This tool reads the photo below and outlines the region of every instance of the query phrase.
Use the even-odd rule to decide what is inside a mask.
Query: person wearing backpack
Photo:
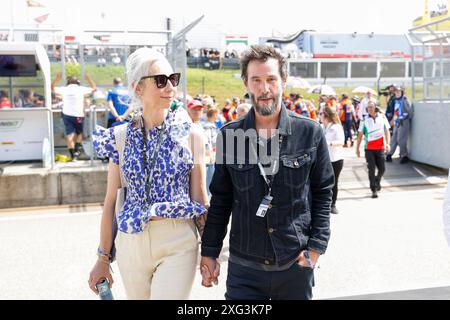
[[[162,300],[181,300],[188,299],[194,281],[199,247],[197,231],[202,235],[209,200],[206,191],[204,149],[205,144],[201,132],[191,123],[183,107],[170,111],[170,106],[174,100],[181,75],[174,72],[164,55],[154,49],[140,48],[129,56],[126,63],[129,91],[134,106],[142,110],[142,114],[126,124],[106,129],[98,126],[93,135],[93,144],[99,155],[109,158],[107,189],[101,223],[100,241],[97,253],[98,258],[90,274],[88,282],[91,289],[98,294],[96,284],[105,277],[112,286],[113,280],[110,270],[114,244],[116,248],[116,259],[126,294],[128,299],[143,300],[151,299]],[[113,234],[115,212],[118,230],[115,240]],[[115,211],[116,202],[123,200],[123,208]],[[126,187],[124,198],[116,195]]]

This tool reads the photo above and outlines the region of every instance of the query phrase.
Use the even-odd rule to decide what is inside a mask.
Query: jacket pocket
[[[255,172],[256,166],[252,164],[231,164],[228,165],[230,169],[230,173],[232,180],[234,186],[238,191],[243,192],[247,191],[253,188],[255,183]]]
[[[280,159],[283,165],[283,175],[284,183],[291,188],[299,188],[303,186],[306,182],[308,178],[311,161],[311,152],[303,153],[298,156],[284,156]]]

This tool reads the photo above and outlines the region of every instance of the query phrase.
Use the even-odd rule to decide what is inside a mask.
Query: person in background
[[[243,117],[248,113],[251,107],[251,105],[246,103],[241,103],[237,108],[237,112],[238,118]]]
[[[392,84],[393,85],[388,86],[388,92],[387,92],[385,97],[386,101],[386,110],[385,114],[387,118],[387,119],[390,123],[394,116],[394,112],[395,106],[393,102],[394,102],[396,85]],[[391,125],[391,134],[393,134],[393,129]]]
[[[344,165],[343,148],[344,131],[336,111],[332,108],[328,107],[324,107],[321,113],[319,114],[327,143],[330,159],[332,165],[335,178],[331,208],[331,213],[338,214],[338,211],[336,207],[336,203],[338,194],[338,185],[339,177]]]
[[[123,86],[121,78],[114,78],[113,83],[114,87],[108,91],[107,100],[107,104],[109,111],[107,127],[108,128],[112,127],[114,123],[121,124],[127,121],[128,117],[131,113],[133,111],[133,107],[130,103],[130,97],[127,89]]]
[[[400,164],[406,164],[409,160],[408,155],[408,151],[407,146],[410,128],[410,123],[413,113],[411,106],[403,91],[399,86],[394,89],[395,95],[391,100],[394,107],[394,113],[392,119],[391,117],[390,125],[393,129],[393,135],[391,143],[391,147],[386,157],[386,162],[392,162],[392,156],[395,152],[398,146],[400,149]]]
[[[97,252],[98,258],[89,276],[88,282],[91,289],[98,294],[95,284],[102,278],[108,279],[111,287],[113,280],[110,270],[110,255],[113,242],[112,231],[114,208],[116,200],[117,190],[121,185],[120,173],[128,184],[123,208],[117,215],[118,234],[115,240],[117,262],[124,287],[128,299],[184,300],[189,298],[197,266],[198,246],[196,224],[201,236],[202,229],[198,222],[204,223],[208,202],[205,181],[204,146],[203,135],[184,113],[180,118],[180,112],[185,112],[184,107],[169,111],[170,105],[175,97],[181,74],[175,73],[164,55],[154,49],[140,48],[133,52],[126,61],[126,66],[130,95],[137,108],[142,109],[142,114],[126,124],[107,129],[100,127],[94,131],[94,147],[99,155],[110,159],[108,170],[107,192],[105,198],[100,230],[100,244]],[[120,129],[125,136],[123,159],[120,164],[116,136]]]
[[[9,98],[7,93],[3,90],[1,90],[0,93],[0,109],[7,109],[12,108],[11,100]]]
[[[347,94],[343,93],[341,97],[340,106],[340,119],[343,126],[345,135],[343,148],[348,146],[347,142],[350,140],[350,145],[352,148],[354,143],[353,140],[352,130],[353,124],[353,120],[355,113],[354,107],[352,103]]]
[[[317,110],[312,100],[305,100],[306,103],[308,107],[309,114],[309,118],[310,118],[317,121],[318,119]]]
[[[359,159],[360,155],[360,147],[363,135],[365,136],[365,156],[367,164],[370,184],[370,188],[372,192],[372,198],[378,198],[377,192],[381,190],[381,180],[385,170],[385,152],[390,151],[390,139],[389,124],[384,114],[380,113],[376,105],[373,101],[369,101],[367,106],[368,116],[367,116],[361,120],[358,135],[356,149],[356,154]],[[374,174],[376,169],[378,169],[378,173]]]
[[[219,128],[217,128],[216,123],[219,116],[219,110],[213,107],[208,108],[207,115],[207,121],[203,124],[203,128],[205,135],[205,152],[206,174],[206,186],[209,198],[211,195],[209,188],[214,172],[214,166],[216,155],[216,144],[217,136],[219,132]]]
[[[240,99],[237,97],[233,97],[231,106],[230,108],[230,112],[228,113],[229,119],[229,121],[232,121],[237,119],[238,117],[237,108],[240,103]]]
[[[368,116],[368,112],[367,107],[369,102],[372,102],[376,104],[376,100],[373,96],[370,90],[366,94],[366,95],[361,101],[359,105],[359,108],[358,117],[360,120],[360,121],[364,119],[364,118]]]
[[[51,85],[52,92],[53,92],[63,100],[62,116],[65,128],[67,145],[70,155],[73,160],[77,159],[81,152],[81,148],[83,139],[83,128],[85,116],[84,109],[85,97],[91,94],[97,90],[96,84],[90,76],[90,75],[86,73],[85,77],[91,87],[81,86],[77,77],[73,76],[69,77],[67,81],[67,86],[63,87],[55,87],[61,80],[62,75],[60,71]]]
[[[352,103],[355,111],[353,125],[353,130],[354,132],[358,132],[359,124],[360,124],[360,120],[358,117],[359,112],[360,108],[360,101],[359,97],[355,96],[353,96],[352,99]]]
[[[196,99],[192,99],[194,100],[189,101],[187,106],[188,108],[188,113],[194,125],[201,129],[200,131],[203,131],[200,121],[202,117],[205,106],[202,102],[202,101]]]
[[[230,121],[230,111],[232,111],[231,108],[231,101],[230,99],[226,99],[224,105],[224,106],[222,110],[222,115],[225,120],[225,124],[226,123]]]
[[[20,97],[15,107],[28,108],[36,107],[36,105],[33,100],[34,96],[34,94],[32,91],[28,90],[20,90]]]

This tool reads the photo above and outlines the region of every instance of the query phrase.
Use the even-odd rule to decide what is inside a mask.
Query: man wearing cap
[[[107,105],[110,112],[108,118],[108,122],[107,126],[108,128],[112,127],[114,123],[121,123],[127,119],[130,114],[134,109],[130,103],[130,97],[128,91],[122,84],[122,80],[119,78],[114,78],[113,83],[114,87],[108,91],[107,99],[108,103]]]
[[[67,146],[69,150],[71,158],[75,161],[80,154],[81,150],[81,143],[83,139],[84,108],[84,104],[86,96],[94,92],[97,88],[95,83],[92,79],[89,74],[86,73],[85,77],[91,87],[81,86],[77,77],[73,76],[69,77],[67,81],[67,86],[63,87],[55,87],[61,81],[62,75],[60,71],[51,85],[51,90],[63,100],[62,114],[65,128]]]

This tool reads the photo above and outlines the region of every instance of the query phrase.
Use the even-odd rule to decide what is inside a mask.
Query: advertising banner
[[[40,160],[43,158],[43,144],[44,138],[48,138],[48,111],[43,108],[23,108],[19,109],[0,110],[0,161]]]

